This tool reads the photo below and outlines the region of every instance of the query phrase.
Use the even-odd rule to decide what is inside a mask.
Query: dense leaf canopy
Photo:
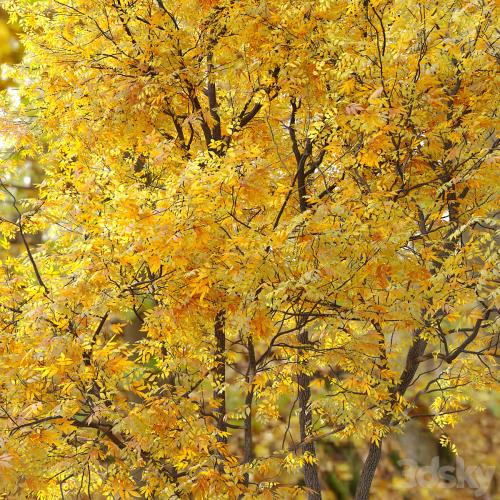
[[[493,387],[498,338],[496,320],[495,211],[498,206],[497,139],[498,56],[493,1],[323,0],[318,1],[254,0],[6,0],[6,7],[24,30],[25,60],[10,73],[19,82],[22,99],[7,130],[21,157],[37,157],[45,172],[39,200],[17,200],[2,176],[2,197],[17,210],[0,222],[4,245],[17,238],[24,245],[20,256],[3,258],[0,268],[0,417],[0,491],[9,495],[55,499],[62,494],[160,498],[290,498],[295,495],[320,499],[321,464],[316,457],[317,441],[356,439],[370,450],[358,484],[357,499],[366,498],[385,436],[403,426],[413,405],[425,398],[432,407],[431,426],[450,448],[445,429],[477,405],[470,394]],[[42,244],[30,245],[29,235],[44,234]],[[128,338],[131,323],[140,324],[140,333]]]

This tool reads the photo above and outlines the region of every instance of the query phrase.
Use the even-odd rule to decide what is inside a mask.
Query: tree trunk
[[[379,446],[373,442],[370,446],[368,455],[364,463],[357,487],[355,496],[355,500],[368,500],[371,486],[381,455],[381,451],[382,441]]]
[[[311,394],[310,388],[311,376],[302,372],[297,375],[298,389],[298,398],[300,410],[299,418],[300,436],[301,441],[306,443],[302,445],[302,453],[310,455],[316,459],[315,445],[314,442],[305,442],[307,440],[312,424],[312,413],[310,404]],[[318,471],[316,463],[308,463],[306,462],[303,467],[304,481],[305,485],[308,490],[308,500],[321,500],[321,489],[319,479]],[[298,340],[303,344],[308,343],[308,335],[307,331],[301,331],[298,336]]]
[[[248,391],[245,400],[245,410],[244,433],[244,450],[243,463],[247,464],[252,461],[254,457],[253,446],[252,417],[252,407],[254,392],[253,386],[252,386],[256,371],[256,365],[255,352],[252,338],[250,337],[248,341],[248,367],[246,377],[246,381],[249,385]],[[249,483],[249,473],[244,473],[244,483],[247,487]]]
[[[423,354],[428,342],[420,337],[421,330],[415,331],[415,339],[407,354],[405,368],[402,373],[398,384],[391,390],[391,398],[395,398],[396,394],[403,396],[411,383],[417,371],[420,362],[420,358]],[[371,486],[381,455],[382,438],[377,446],[373,442],[370,446],[368,455],[364,463],[363,468],[356,490],[355,500],[361,500],[368,499]],[[385,425],[390,425],[390,416],[386,416],[382,419],[381,423]]]
[[[225,334],[224,330],[225,320],[225,312],[222,310],[217,313],[214,324],[215,346],[215,357],[216,365],[214,371],[214,380],[216,387],[214,390],[214,398],[217,403],[217,407],[214,412],[216,421],[216,427],[219,432],[227,433],[226,416],[226,409],[225,380],[226,379],[225,372],[226,365],[225,346]],[[220,461],[216,468],[221,472],[223,471],[223,465],[224,457],[222,453],[217,453]],[[216,438],[219,443],[227,444],[227,436],[218,434]]]

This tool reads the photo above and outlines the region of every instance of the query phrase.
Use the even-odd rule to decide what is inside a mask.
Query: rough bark
[[[382,441],[379,446],[373,442],[370,446],[368,455],[364,463],[356,491],[355,500],[368,500],[372,482],[381,456],[381,451]]]

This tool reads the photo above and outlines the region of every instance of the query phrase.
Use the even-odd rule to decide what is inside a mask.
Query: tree
[[[7,0],[12,19],[22,23],[27,56],[15,75],[23,85],[23,112],[35,115],[34,121],[13,131],[22,154],[39,157],[45,175],[37,208],[2,222],[0,227],[6,238],[45,231],[47,241],[1,263],[1,336],[2,487],[6,494],[54,496],[75,495],[224,498],[307,495],[311,499],[321,499],[321,470],[315,444],[330,439],[363,439],[369,451],[358,483],[356,499],[367,499],[386,435],[401,429],[413,405],[425,398],[432,400],[432,424],[447,446],[446,428],[474,407],[463,388],[492,389],[498,337],[496,330],[495,212],[498,195],[495,161],[497,148],[494,74],[497,63],[493,2],[320,1],[192,0],[183,1]],[[141,324],[142,339],[127,343],[121,334],[133,317]],[[256,432],[273,436],[263,448],[255,438]]]

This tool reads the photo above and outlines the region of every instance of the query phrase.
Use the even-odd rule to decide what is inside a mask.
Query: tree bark
[[[381,456],[381,452],[382,440],[379,445],[372,443],[370,446],[368,455],[364,463],[357,487],[355,496],[355,500],[368,500],[372,482]]]

